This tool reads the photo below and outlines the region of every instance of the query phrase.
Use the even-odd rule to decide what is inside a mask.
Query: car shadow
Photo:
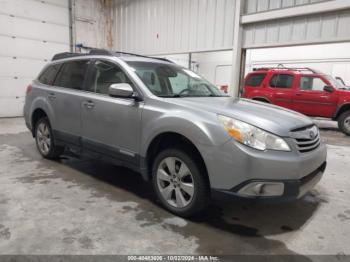
[[[262,203],[250,200],[245,200],[241,198],[226,199],[221,201],[217,199],[213,200],[207,208],[197,215],[188,220],[194,223],[204,223],[210,226],[235,234],[246,236],[267,236],[276,235],[300,229],[312,216],[323,200],[317,196],[317,192],[312,192],[301,199],[292,202],[271,204],[267,203]],[[151,208],[154,212],[158,208],[161,208],[163,217],[165,212],[153,192],[151,183],[147,182],[142,179],[141,175],[129,169],[113,165],[97,160],[77,161],[71,156],[65,156],[61,162],[66,165],[76,170],[119,189],[122,189],[123,194],[118,194],[114,195],[109,192],[106,192],[112,197],[119,200],[130,200],[130,196],[135,201],[141,198],[147,202],[142,203],[143,207],[155,204],[157,208]]]

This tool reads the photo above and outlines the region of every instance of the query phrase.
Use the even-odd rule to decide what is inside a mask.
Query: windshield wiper
[[[167,98],[176,98],[185,97],[178,94],[171,94],[169,95],[158,95],[158,97]]]

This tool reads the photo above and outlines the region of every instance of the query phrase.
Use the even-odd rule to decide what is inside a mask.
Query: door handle
[[[55,93],[51,93],[53,92],[49,93],[48,97],[51,101],[52,100],[56,99]]]
[[[296,96],[301,96],[303,94],[301,93],[296,93]]]
[[[96,105],[92,102],[94,101],[89,100],[84,102],[83,103],[83,104],[86,108],[91,109]]]

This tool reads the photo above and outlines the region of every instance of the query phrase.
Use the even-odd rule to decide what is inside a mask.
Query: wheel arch
[[[191,156],[194,156],[199,164],[200,164],[200,168],[204,171],[206,179],[208,179],[209,183],[209,177],[207,168],[203,157],[198,148],[193,141],[184,135],[177,132],[171,131],[167,131],[158,134],[152,139],[148,146],[146,151],[146,155],[144,159],[144,167],[146,171],[143,175],[146,180],[151,180],[151,175],[152,165],[154,160],[158,153],[167,148],[173,147],[178,148],[185,148],[190,152]]]
[[[350,110],[350,103],[347,103],[343,104],[339,107],[338,108],[334,115],[332,119],[334,120],[338,120],[339,116],[346,111]]]
[[[37,121],[43,117],[45,117],[49,118],[49,117],[45,110],[41,108],[36,108],[31,115],[31,119],[32,133],[33,137],[35,137],[35,128]],[[50,119],[49,120],[50,122]]]

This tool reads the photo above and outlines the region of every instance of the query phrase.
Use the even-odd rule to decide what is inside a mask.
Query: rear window
[[[59,71],[61,64],[54,64],[56,65],[52,65],[48,66],[46,70],[40,75],[38,79],[40,83],[47,85],[53,85],[53,83],[57,74],[58,70]]]
[[[292,75],[284,74],[276,74],[271,78],[270,83],[270,87],[275,88],[291,88],[292,86],[293,81],[294,77]]]
[[[256,87],[260,86],[263,81],[265,78],[266,74],[254,74],[250,75],[246,81],[245,85],[249,86]]]
[[[83,87],[84,80],[87,69],[90,62],[90,60],[75,60],[77,61],[72,61],[64,63],[57,76],[55,82],[55,86],[63,87],[73,89],[81,90]]]

